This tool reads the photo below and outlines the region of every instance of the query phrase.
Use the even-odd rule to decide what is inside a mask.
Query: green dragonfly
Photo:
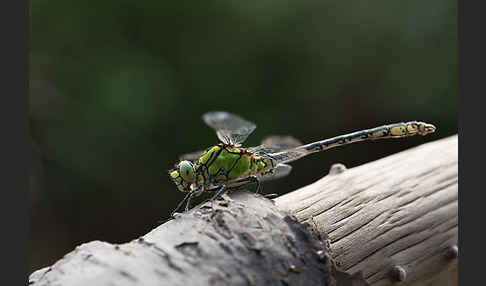
[[[180,157],[180,162],[168,173],[171,179],[180,191],[187,193],[185,197],[171,214],[173,215],[186,201],[185,212],[189,209],[191,199],[205,192],[215,192],[214,196],[209,200],[214,200],[224,192],[248,183],[256,183],[256,192],[260,191],[260,181],[275,179],[288,175],[293,167],[287,164],[310,154],[326,150],[335,147],[362,141],[392,138],[400,138],[417,135],[426,135],[435,131],[435,125],[422,122],[414,121],[391,124],[338,136],[304,145],[298,140],[290,136],[272,136],[265,138],[259,146],[246,148],[240,146],[255,129],[256,125],[236,115],[222,111],[206,112],[202,117],[205,123],[215,130],[220,143],[205,150],[184,155]]]

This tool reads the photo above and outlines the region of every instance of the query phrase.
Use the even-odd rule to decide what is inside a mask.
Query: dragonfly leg
[[[255,193],[259,193],[261,189],[260,180],[255,176],[251,176],[232,182],[237,184],[242,183],[256,183],[256,189]]]
[[[249,180],[256,183],[256,189],[255,193],[258,194],[260,192],[261,188],[260,181],[257,177],[253,176],[252,176],[248,178],[251,179]]]
[[[193,196],[193,193],[191,193],[186,201],[186,204],[184,210],[186,213],[189,209],[191,200]]]
[[[220,187],[219,185],[218,187],[210,188],[212,189],[208,189],[204,192],[210,193],[213,193],[219,191]],[[237,190],[241,188],[243,186],[235,186],[229,187],[231,186],[226,186],[226,190],[229,191]]]
[[[186,213],[189,209],[191,200],[200,190],[199,186],[198,188],[196,188],[190,191],[189,195],[186,202],[185,211]]]
[[[221,195],[222,191],[220,186],[216,187],[210,189],[208,189],[204,192],[211,193],[217,192],[216,193],[215,195],[214,195],[209,199],[204,200],[201,204],[203,204],[207,202],[215,200],[217,197],[217,196]],[[226,186],[224,190],[224,192],[232,191],[241,188],[241,186],[232,187],[228,187]]]
[[[255,193],[258,194],[260,192],[261,188],[260,180],[255,176],[249,176],[249,177],[242,179],[241,178],[241,182],[255,183],[256,184],[256,188]]]
[[[231,187],[228,187],[224,185],[221,185],[223,186],[212,188],[205,191],[208,192],[217,192],[208,200],[204,202],[211,201],[213,201],[219,197],[221,195],[226,192],[242,188],[242,185],[235,186]],[[249,183],[254,182],[257,184],[256,193],[260,192],[261,187],[260,186],[260,182],[257,177],[251,176],[246,178],[245,178],[232,182],[235,183],[243,183],[247,182]]]
[[[189,191],[191,192],[188,192],[186,196],[185,196],[183,200],[181,200],[177,206],[171,213],[170,217],[174,217],[173,216],[182,205],[184,202],[189,201],[192,196],[193,196],[194,192],[193,191]],[[187,205],[186,206],[187,208]]]
[[[224,192],[229,190],[229,188],[226,188],[225,185],[222,185],[210,199],[209,201],[211,201],[211,202],[215,200]]]

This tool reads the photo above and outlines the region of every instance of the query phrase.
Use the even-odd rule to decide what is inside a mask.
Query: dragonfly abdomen
[[[304,149],[308,151],[319,151],[341,145],[343,145],[366,140],[374,140],[390,138],[399,138],[417,135],[417,134],[424,135],[434,132],[435,128],[433,125],[422,122],[414,121],[398,123],[377,127],[372,129],[363,130],[340,136],[324,140],[298,147],[300,149]]]
[[[276,159],[278,163],[287,163],[301,158],[309,154],[329,149],[338,146],[350,144],[356,142],[362,141],[383,139],[392,138],[400,138],[417,135],[426,135],[435,131],[435,126],[422,122],[414,121],[403,123],[397,123],[359,131],[331,138],[300,146],[295,148],[280,152],[271,154],[272,157]]]
[[[257,155],[253,155],[251,161],[251,174],[249,175],[264,175],[272,171],[277,165],[277,161],[273,158],[268,155],[262,156]]]

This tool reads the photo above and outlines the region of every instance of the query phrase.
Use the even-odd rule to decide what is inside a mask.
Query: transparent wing
[[[291,136],[272,135],[267,137],[262,141],[260,145],[253,147],[247,148],[247,151],[257,154],[266,154],[280,152],[284,150],[290,149],[303,145],[300,141],[295,138]],[[201,150],[195,152],[184,154],[179,157],[180,160],[189,160],[191,161],[199,159],[204,153],[207,150]]]
[[[247,150],[256,154],[266,154],[280,152],[285,150],[290,149],[303,145],[299,140],[291,136],[286,136],[272,135],[274,136],[269,136],[265,138],[259,146],[253,147],[248,148]]]
[[[294,161],[306,156],[311,153],[311,152],[304,149],[292,149],[288,150],[285,150],[281,152],[270,154],[268,155],[270,156],[274,159],[280,164],[287,163]]]
[[[256,126],[254,123],[247,121],[239,116],[222,111],[215,111],[203,114],[203,119],[205,123],[215,130],[220,141],[227,144],[232,144],[238,146],[240,146],[242,142],[244,142],[249,135],[255,130]]]
[[[291,172],[292,168],[292,166],[285,164],[279,164],[274,170],[273,168],[273,172],[262,176],[259,178],[261,182],[268,181],[278,179],[286,176]]]

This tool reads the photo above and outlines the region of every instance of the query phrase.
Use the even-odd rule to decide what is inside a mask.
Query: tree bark
[[[311,223],[318,232],[325,233],[330,240],[332,255],[338,265],[344,270],[351,273],[362,271],[364,278],[372,285],[388,285],[396,280],[396,269],[405,271],[406,276],[401,285],[425,285],[432,282],[427,280],[449,275],[448,271],[456,274],[449,285],[457,285],[457,263],[456,254],[458,222],[458,154],[457,135],[430,143],[348,170],[339,165],[334,165],[329,175],[314,183],[294,192],[281,196],[275,200],[277,207],[295,215],[299,221]],[[448,285],[443,281],[436,285]]]
[[[245,192],[236,192],[230,197],[225,195],[224,200],[217,200],[179,215],[173,220],[167,222],[140,238],[125,244],[117,245],[96,241],[82,245],[50,267],[33,273],[30,278],[31,285],[39,285],[192,285],[333,285],[332,276],[332,265],[326,254],[327,250],[326,245],[318,236],[311,233],[309,227],[278,210],[272,201],[256,194]]]
[[[399,281],[401,285],[457,285],[457,135],[430,143],[348,170],[338,164],[333,166],[329,174],[317,182],[271,201],[261,196],[245,192],[235,192],[211,203],[205,203],[161,225],[139,239],[119,245],[96,241],[83,244],[51,266],[36,271],[29,276],[29,284],[34,285],[369,285],[389,285]]]

